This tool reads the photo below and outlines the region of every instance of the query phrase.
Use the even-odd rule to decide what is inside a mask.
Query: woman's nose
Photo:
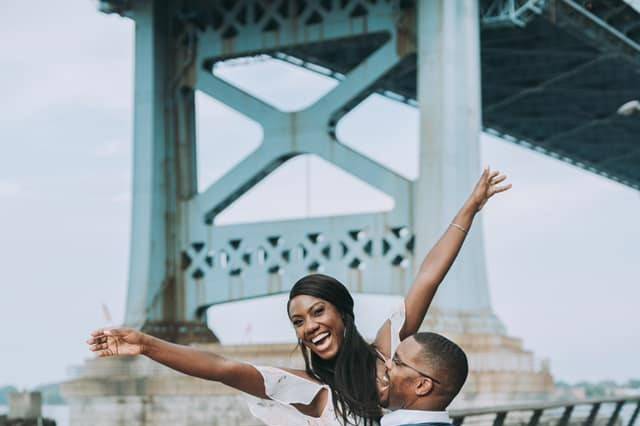
[[[305,333],[308,335],[309,335],[319,328],[318,324],[316,323],[312,320],[308,320],[306,323]]]

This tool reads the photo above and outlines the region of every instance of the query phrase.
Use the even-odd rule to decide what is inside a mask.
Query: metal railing
[[[622,397],[553,402],[545,403],[533,403],[455,410],[449,412],[455,426],[459,426],[464,423],[483,424],[490,423],[494,426],[501,426],[505,424],[517,424],[531,426],[535,426],[543,424],[558,426],[576,425],[593,426],[596,421],[607,426],[621,425],[626,426],[633,426],[640,412],[640,396]],[[625,405],[633,410],[627,420],[621,417],[621,413]],[[575,415],[578,407],[587,409],[584,415]],[[611,409],[607,410],[601,410],[602,405],[609,405]],[[544,415],[553,411],[558,411],[556,415],[546,416]],[[511,414],[512,421],[507,421],[507,417]],[[478,422],[481,419],[485,421]]]

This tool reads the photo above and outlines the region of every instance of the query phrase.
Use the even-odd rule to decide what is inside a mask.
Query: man
[[[381,418],[381,426],[443,426],[452,424],[446,410],[448,406],[461,389],[468,375],[468,364],[466,355],[458,345],[441,335],[429,332],[421,332],[408,337],[400,343],[392,357],[385,362],[386,373],[379,388],[381,406],[393,411]]]

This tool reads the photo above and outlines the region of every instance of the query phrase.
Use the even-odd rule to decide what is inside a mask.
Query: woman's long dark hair
[[[308,295],[322,299],[334,305],[342,316],[345,329],[345,336],[336,356],[329,360],[322,359],[302,344],[300,344],[307,374],[330,386],[335,413],[343,419],[345,425],[356,422],[355,417],[362,417],[365,421],[365,425],[371,425],[381,417],[381,413],[376,385],[376,353],[360,334],[355,326],[353,308],[354,304],[353,299],[344,285],[334,278],[320,274],[312,274],[302,278],[291,288],[287,310],[289,313],[289,304],[294,297],[300,295]]]

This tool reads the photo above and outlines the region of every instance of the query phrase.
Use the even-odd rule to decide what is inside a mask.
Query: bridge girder
[[[204,308],[213,303],[285,291],[298,275],[326,268],[357,290],[401,294],[411,280],[415,239],[413,227],[415,185],[372,160],[346,147],[335,138],[335,126],[339,119],[373,92],[417,106],[418,61],[415,1],[264,0],[163,2],[159,0],[119,1],[102,1],[104,11],[121,13],[136,20],[136,142],[138,149],[134,190],[134,227],[128,324],[153,321],[160,328],[165,320],[202,323]],[[484,1],[479,4],[485,24],[481,32],[483,126],[487,131],[636,188],[640,188],[639,119],[616,115],[617,107],[640,94],[638,50],[632,37],[636,28],[620,17],[634,12],[621,8],[598,20],[571,0],[551,2]],[[213,226],[214,217],[286,160],[303,153],[315,153],[394,197],[397,206],[390,213],[245,226],[241,229]],[[306,110],[285,114],[216,77],[212,71],[218,61],[264,53],[339,79],[339,86]],[[198,89],[261,123],[265,136],[260,148],[207,189],[197,189],[195,175],[195,113],[192,94]],[[513,23],[515,6],[522,21]],[[361,284],[375,281],[394,285]],[[429,93],[423,93],[423,102],[429,102]],[[618,23],[617,31],[607,20]]]

